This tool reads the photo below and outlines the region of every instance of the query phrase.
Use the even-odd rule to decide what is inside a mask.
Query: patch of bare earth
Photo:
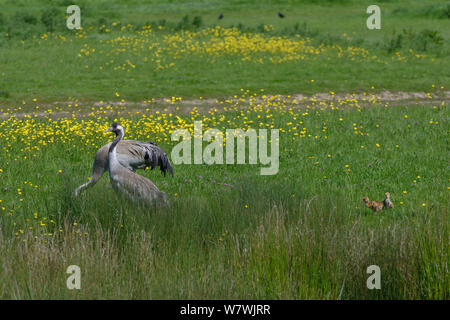
[[[233,98],[184,99],[172,101],[172,99],[162,98],[136,102],[128,101],[96,101],[92,102],[70,101],[57,101],[45,104],[39,104],[39,109],[27,107],[20,108],[16,107],[8,107],[0,104],[0,120],[14,116],[18,117],[35,116],[58,118],[68,116],[73,113],[89,115],[92,111],[92,107],[99,108],[103,107],[106,114],[133,114],[137,112],[156,113],[154,112],[186,114],[191,112],[195,109],[201,112],[207,112],[213,110],[219,111],[225,107],[240,107],[245,108],[249,106],[249,102],[258,103],[269,100],[291,103],[295,107],[301,107],[319,102],[336,102],[354,100],[362,107],[379,104],[389,106],[404,105],[437,105],[443,102],[447,104],[450,102],[450,91],[441,91],[437,93],[415,92],[402,92],[381,91],[377,93],[348,93],[336,94],[332,92],[315,94],[311,96],[299,93],[290,95],[272,95],[250,96],[243,98]],[[112,110],[107,106],[114,106]]]

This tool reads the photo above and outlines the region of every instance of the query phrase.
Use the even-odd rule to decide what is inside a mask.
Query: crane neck
[[[123,130],[120,130],[119,133],[116,133],[116,137],[112,143],[109,149],[109,153],[112,153],[121,139],[123,138],[124,134]]]

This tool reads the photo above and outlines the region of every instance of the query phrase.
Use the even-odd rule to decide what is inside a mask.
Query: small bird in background
[[[283,13],[279,12],[278,13],[279,18],[284,18],[285,16]]]
[[[219,20],[223,19],[224,16],[223,13],[220,13],[220,15],[218,17]]]
[[[394,208],[394,206],[390,198],[390,193],[388,192],[386,192],[385,195],[386,198],[385,199],[383,202],[384,209]]]
[[[382,210],[383,208],[383,204],[382,202],[374,201],[369,201],[369,199],[366,195],[362,200],[365,204],[365,206],[371,209],[376,213]]]

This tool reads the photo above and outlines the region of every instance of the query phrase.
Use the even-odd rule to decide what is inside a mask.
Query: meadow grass
[[[449,228],[448,125],[449,41],[448,1],[381,1],[382,30],[367,31],[365,10],[371,1],[167,1],[80,0],[83,30],[70,31],[65,28],[65,9],[72,1],[7,0],[0,9],[0,254],[0,299],[450,299],[449,267]],[[280,129],[280,168],[275,176],[260,176],[261,165],[174,165],[175,174],[172,178],[150,170],[140,171],[169,196],[170,208],[147,210],[119,198],[110,187],[107,173],[95,187],[74,198],[73,190],[88,179],[96,150],[113,138],[100,133],[115,120],[126,127],[125,139],[154,140],[169,154],[175,144],[170,138],[173,131],[182,127],[191,131],[195,120],[202,120],[203,129]],[[374,95],[384,90],[426,91],[425,100],[382,102]],[[396,208],[376,214],[364,207],[362,196],[381,201],[389,190]],[[366,267],[377,264],[381,269],[382,290],[368,290]],[[67,290],[67,266],[78,265],[81,269],[81,290]],[[330,93],[327,99],[314,96],[301,99],[293,93]],[[361,96],[340,96],[359,91]],[[219,98],[212,106],[207,97]],[[282,20],[277,15],[279,10],[286,15]],[[165,104],[155,98],[170,98]]]
[[[300,3],[223,1],[176,1],[167,3],[135,1],[126,5],[120,1],[83,1],[79,3],[82,11],[83,31],[70,31],[65,26],[67,1],[35,1],[10,2],[4,6],[0,23],[0,101],[4,105],[28,103],[35,98],[48,103],[77,99],[92,101],[117,99],[116,92],[129,101],[140,101],[156,97],[180,96],[188,98],[231,96],[243,88],[255,91],[263,88],[269,93],[277,94],[326,92],[331,89],[337,91],[365,91],[373,86],[377,91],[390,90],[421,91],[434,85],[448,84],[450,80],[445,70],[449,70],[449,19],[445,17],[448,1],[434,1],[434,5],[425,5],[420,1],[382,2],[382,30],[367,30],[365,10],[371,1],[342,1],[338,3],[327,1],[309,1]],[[216,38],[213,33],[197,36],[191,41],[192,34],[217,27],[228,30],[228,38],[222,37]],[[287,16],[283,19],[277,18],[277,11],[283,11]],[[224,20],[216,19],[220,12],[224,13]],[[300,41],[307,41],[305,45],[298,46]]]
[[[243,109],[231,103],[225,105],[226,109],[202,113],[195,111],[190,114],[155,114],[150,112],[120,115],[117,110],[108,115],[98,108],[90,116],[66,106],[71,114],[65,117],[10,117],[0,124],[1,157],[1,231],[0,244],[2,252],[0,277],[2,298],[39,299],[43,298],[228,299],[449,299],[448,248],[449,240],[447,154],[448,111],[444,104],[388,107],[377,102],[361,108],[355,101],[318,103],[311,100],[308,106],[271,98],[263,98],[257,105]],[[174,146],[169,136],[176,127],[192,129],[193,120],[202,120],[204,128],[280,128],[280,172],[273,176],[259,176],[259,165],[175,165],[175,177],[164,177],[155,171],[140,171],[169,195],[171,207],[150,212],[119,199],[110,187],[107,176],[78,198],[73,198],[72,191],[89,176],[95,150],[111,138],[100,133],[113,119],[125,124],[127,139],[148,140],[149,135],[168,151]],[[362,196],[381,201],[386,190],[391,193],[396,208],[377,215],[362,205]],[[66,288],[66,268],[74,263],[82,269],[82,289],[71,291]],[[380,266],[382,273],[382,290],[368,290],[366,268],[373,264]]]

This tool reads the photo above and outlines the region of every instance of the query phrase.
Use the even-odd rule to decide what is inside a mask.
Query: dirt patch
[[[164,98],[137,102],[127,101],[100,101],[90,102],[68,101],[56,101],[49,104],[39,104],[39,110],[32,111],[32,107],[21,107],[21,109],[10,107],[0,105],[0,119],[5,119],[12,116],[21,117],[32,116],[58,118],[69,116],[75,111],[78,114],[90,115],[93,106],[99,108],[104,107],[106,114],[134,114],[138,112],[156,112],[186,114],[191,112],[195,109],[201,112],[207,112],[211,110],[216,110],[231,106],[238,106],[244,108],[248,107],[250,102],[259,103],[269,100],[282,101],[301,107],[313,103],[328,101],[343,101],[356,100],[360,106],[366,106],[376,104],[387,104],[391,106],[409,104],[433,105],[450,102],[450,91],[441,91],[433,94],[424,92],[406,92],[400,91],[396,92],[384,91],[376,93],[346,93],[336,94],[331,91],[327,93],[320,93],[310,96],[299,93],[291,95],[266,95],[235,98],[219,98],[175,100]],[[114,106],[113,110],[108,110],[109,106]],[[55,109],[49,113],[48,109]],[[58,110],[62,108],[67,110]]]
[[[351,93],[335,94],[330,92],[324,93],[318,93],[311,96],[299,93],[300,94],[284,95],[265,95],[266,97],[279,99],[280,100],[289,100],[296,99],[296,101],[317,99],[317,101],[342,100],[349,99],[351,98],[364,101],[364,100],[375,99],[379,101],[394,101],[423,100],[427,101],[436,98],[447,100],[450,100],[450,91],[442,91],[438,94],[428,94],[425,92],[407,92],[399,91],[397,92],[385,91],[371,94],[363,93]],[[177,105],[198,106],[205,105],[214,106],[222,103],[226,101],[231,102],[239,102],[240,98],[221,98],[217,99],[213,98],[205,99],[194,99],[178,100],[174,102],[170,99],[166,98],[154,99],[150,101],[133,102],[131,101],[108,101],[89,103],[87,105],[100,106],[114,105],[117,106],[135,106],[139,105],[143,107],[153,105]],[[79,102],[71,101],[53,102],[51,105],[60,105],[79,104]],[[260,96],[255,99],[256,102],[262,102],[264,99]]]

